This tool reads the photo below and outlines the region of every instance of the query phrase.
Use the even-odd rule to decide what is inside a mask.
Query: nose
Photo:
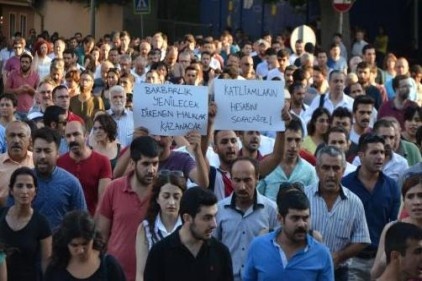
[[[216,218],[214,216],[210,221],[210,227],[212,228],[216,228],[217,224],[216,222]]]

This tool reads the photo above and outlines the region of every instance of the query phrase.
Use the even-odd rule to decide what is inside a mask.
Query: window
[[[24,35],[24,38],[27,34],[27,15],[25,14],[21,14],[20,17],[20,31],[23,37]]]
[[[10,13],[9,16],[9,34],[10,38],[13,37],[16,31],[16,14],[12,13]]]

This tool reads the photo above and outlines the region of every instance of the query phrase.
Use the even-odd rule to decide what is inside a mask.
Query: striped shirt
[[[345,187],[341,186],[340,193],[330,211],[328,209],[325,201],[319,192],[318,183],[305,188],[305,192],[310,201],[311,208],[311,228],[318,231],[322,234],[323,240],[332,253],[342,250],[352,243],[371,243],[363,205],[358,196]]]

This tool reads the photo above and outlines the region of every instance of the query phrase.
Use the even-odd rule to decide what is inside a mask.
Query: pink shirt
[[[27,84],[33,88],[36,89],[40,81],[39,77],[37,73],[32,71],[30,73],[28,77],[23,77],[20,70],[14,70],[8,75],[5,87],[7,89],[16,89],[23,85]],[[23,112],[27,113],[34,104],[34,97],[29,92],[17,94],[18,103],[17,112]]]
[[[109,238],[107,245],[107,252],[115,257],[122,267],[126,275],[128,281],[134,281],[136,277],[136,255],[135,246],[137,229],[139,225],[145,218],[146,213],[149,204],[150,196],[147,196],[141,201],[138,196],[133,190],[130,184],[130,179],[135,175],[133,171],[126,176],[112,181],[107,187],[100,205],[99,213],[111,221],[111,228]]]

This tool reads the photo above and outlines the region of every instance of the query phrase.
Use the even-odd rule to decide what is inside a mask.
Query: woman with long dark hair
[[[51,254],[51,231],[47,219],[36,210],[32,208],[32,203],[36,195],[37,187],[37,179],[34,171],[27,167],[22,167],[15,170],[11,176],[9,185],[10,195],[14,200],[14,204],[10,207],[0,209],[0,241],[8,248],[7,263],[8,280],[23,280],[28,281],[35,280],[40,280],[41,271],[39,267],[40,256],[41,258],[41,265],[43,272],[47,266],[49,258]]]
[[[138,226],[136,241],[136,260],[137,266],[136,281],[142,281],[146,261],[149,251],[153,245],[173,232],[182,224],[179,214],[180,200],[184,191],[186,190],[186,181],[182,171],[177,171],[161,170],[153,187],[149,208],[147,212],[146,219]]]
[[[47,281],[54,281],[81,280],[88,281],[101,280],[124,281],[126,278],[122,269],[114,257],[104,254],[104,250],[105,244],[99,232],[96,228],[94,221],[87,212],[81,211],[72,211],[65,215],[61,225],[53,237],[53,252],[50,263],[47,269],[44,280]]]
[[[302,144],[302,148],[313,154],[315,154],[317,146],[324,143],[324,135],[328,132],[330,125],[330,120],[331,116],[328,110],[322,107],[315,109],[309,122],[307,126],[308,136],[305,137]]]

